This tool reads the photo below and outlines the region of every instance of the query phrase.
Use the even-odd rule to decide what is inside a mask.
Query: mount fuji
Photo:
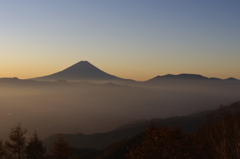
[[[109,74],[99,69],[87,61],[81,61],[59,72],[49,75],[41,77],[33,78],[35,80],[91,80],[89,81],[94,80],[110,81],[121,80],[125,80],[123,79]]]

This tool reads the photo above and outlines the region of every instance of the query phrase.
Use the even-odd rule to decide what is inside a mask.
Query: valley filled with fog
[[[204,111],[218,108],[222,105],[227,105],[240,99],[240,81],[200,81],[192,80],[176,82],[176,81],[163,80],[156,83],[141,82],[109,83],[77,82],[56,81],[54,82],[45,82],[29,80],[9,79],[0,79],[0,103],[1,107],[0,118],[1,131],[0,134],[1,138],[5,139],[9,133],[10,129],[20,122],[22,126],[28,129],[28,135],[36,130],[40,137],[44,138],[55,133],[82,133],[89,134],[109,131],[117,128],[122,125],[139,120],[148,120],[154,118],[165,118],[173,116],[182,116]]]

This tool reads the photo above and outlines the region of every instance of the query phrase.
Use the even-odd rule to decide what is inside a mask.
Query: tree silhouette
[[[197,133],[196,134],[196,145],[198,145],[202,148],[199,150],[201,150],[199,154],[203,154],[205,155],[201,158],[205,157],[206,158],[208,157],[222,159],[227,159],[231,158],[232,159],[239,158],[240,154],[240,113],[239,111],[231,110],[230,108],[226,107],[222,107],[218,113],[210,115],[204,125],[200,127]]]
[[[32,134],[34,135],[30,138],[30,142],[29,140],[27,147],[26,145],[26,153],[27,159],[39,159],[43,158],[44,154],[45,154],[46,150],[43,146],[43,144],[41,140],[39,138],[36,132],[36,131]]]
[[[5,149],[3,143],[3,141],[0,141],[0,159],[3,159],[5,155]]]
[[[5,144],[7,152],[7,156],[13,158],[22,159],[26,156],[24,156],[25,152],[26,140],[25,135],[27,131],[26,129],[22,128],[20,122],[17,126],[11,129],[9,136],[10,141],[6,141]]]
[[[72,150],[68,143],[67,142],[62,136],[61,134],[58,138],[58,139],[54,144],[51,151],[52,155],[54,158],[55,159],[64,159],[66,158],[71,154]]]

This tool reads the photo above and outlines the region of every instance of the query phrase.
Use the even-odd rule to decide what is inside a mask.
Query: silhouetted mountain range
[[[158,76],[157,76],[145,82],[150,83],[154,83],[162,81],[173,81],[177,80],[182,81],[182,80],[189,81],[239,81],[238,79],[231,77],[226,79],[222,79],[213,77],[209,78],[198,74],[181,74],[177,75],[167,74],[168,75]]]
[[[134,82],[134,80],[125,79],[117,77],[113,75],[111,75],[101,70],[93,65],[87,61],[81,61],[63,70],[53,74],[41,77],[33,78],[35,80],[83,80],[88,81],[86,80],[93,81],[99,80],[106,81],[117,81]],[[161,76],[157,76],[153,78],[146,81],[144,82],[149,83],[153,83],[164,80],[195,80],[222,81],[239,81],[238,79],[231,77],[226,79],[222,79],[213,77],[209,78],[198,74],[182,74],[176,75],[169,74]]]
[[[36,80],[105,80],[110,81],[115,80],[119,80],[123,79],[109,74],[99,69],[87,61],[81,61],[77,63],[62,71],[49,75],[41,77],[35,78],[33,79]]]

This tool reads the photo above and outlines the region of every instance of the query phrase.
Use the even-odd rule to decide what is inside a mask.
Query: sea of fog
[[[106,84],[82,82],[37,82],[26,81],[22,82],[0,82],[0,124],[1,128],[0,135],[0,139],[6,139],[11,128],[20,123],[28,130],[29,137],[33,131],[37,131],[40,137],[44,138],[56,133],[83,133],[87,134],[110,131],[120,126],[136,120],[158,118],[165,118],[173,116],[182,116],[204,111],[219,108],[221,104],[222,106],[240,100],[240,82],[236,83],[225,82],[213,83],[205,83],[177,84],[161,83],[157,85],[147,85],[143,83],[133,84],[120,84],[106,83]]]

